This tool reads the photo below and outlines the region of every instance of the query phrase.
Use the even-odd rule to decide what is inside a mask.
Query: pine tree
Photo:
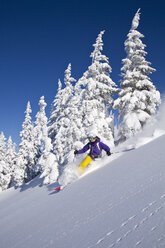
[[[74,88],[74,94],[69,103],[68,104],[69,120],[69,124],[65,130],[65,134],[67,138],[65,142],[67,149],[65,152],[64,158],[65,164],[72,162],[74,158],[74,150],[79,148],[83,146],[82,142],[81,144],[82,138],[83,136],[84,138],[83,130],[81,114],[79,106],[79,101],[80,101],[78,93],[76,90],[76,88]]]
[[[45,109],[47,105],[44,99],[44,96],[42,96],[38,104],[40,108],[40,109],[36,115],[36,119],[35,123],[36,125],[34,129],[35,145],[35,146],[37,150],[37,161],[45,151],[50,152],[52,149],[51,139],[48,136],[48,120],[46,116]],[[36,172],[37,174],[45,169],[43,168],[36,168],[37,171]]]
[[[38,149],[38,151],[39,157],[45,149],[48,149],[50,151],[52,148],[50,140],[50,138],[48,138],[48,126],[47,128],[48,123],[47,123],[48,121],[46,116],[45,109],[47,105],[44,99],[44,97],[43,95],[40,99],[39,104],[38,104],[40,108],[39,112],[36,115],[36,121],[35,123],[36,125],[34,129],[35,137],[35,142]],[[50,147],[47,145],[50,144]]]
[[[3,133],[4,132],[1,132],[0,137],[0,191],[4,190],[8,188],[10,183],[11,177],[10,171],[9,164],[7,161],[6,155],[7,155],[6,143],[6,139]]]
[[[5,143],[6,139],[3,132],[1,132],[0,137],[0,161],[5,161],[6,155],[6,141]]]
[[[61,114],[61,110],[62,94],[62,84],[60,78],[58,81],[58,88],[57,93],[53,102],[52,107],[51,113],[49,121],[49,137],[51,138],[52,142],[53,143],[54,143],[56,134],[57,134],[58,127],[57,124],[57,120],[58,118]]]
[[[65,85],[64,89],[59,88],[61,89],[57,92],[59,93],[59,97],[55,99],[59,99],[58,106],[60,113],[57,117],[54,124],[55,131],[55,135],[53,139],[53,148],[54,152],[56,155],[59,165],[63,165],[67,162],[65,160],[66,154],[70,151],[70,147],[68,147],[68,139],[70,139],[68,132],[68,128],[70,128],[71,120],[71,113],[70,104],[73,97],[74,92],[74,88],[72,84],[72,82],[73,82],[77,81],[72,77],[71,76],[71,65],[70,63],[65,71],[64,80]],[[72,143],[71,139],[70,142]]]
[[[119,128],[119,134],[120,140],[124,140],[129,137],[130,137],[140,130],[146,123],[149,118],[154,115],[156,111],[156,107],[160,104],[160,93],[156,89],[148,75],[155,71],[150,65],[152,64],[146,61],[145,56],[148,54],[144,50],[146,46],[142,43],[141,39],[145,36],[135,29],[139,26],[140,14],[140,8],[135,15],[132,22],[132,26],[127,36],[127,40],[125,42],[125,50],[127,54],[126,58],[122,60],[123,66],[121,69],[122,73],[121,75],[123,78],[120,85],[121,89],[119,93],[119,98],[115,101],[114,108],[119,108],[119,121],[121,122]]]
[[[14,183],[19,186],[29,181],[35,176],[33,167],[35,163],[36,151],[34,143],[34,129],[33,125],[31,121],[31,117],[30,115],[32,111],[31,109],[30,102],[29,103],[28,101],[27,106],[25,113],[25,119],[22,126],[23,130],[20,133],[21,141],[19,145],[19,149],[16,161],[15,172],[14,170],[13,181]]]
[[[14,171],[16,159],[16,155],[15,148],[16,144],[15,143],[13,144],[11,136],[10,136],[7,142],[7,147],[6,158],[9,166],[10,180],[10,185],[12,182],[12,176]]]
[[[76,86],[80,89],[80,95],[81,103],[80,101],[82,121],[84,129],[85,129],[84,134],[87,135],[89,129],[94,125],[97,133],[102,139],[111,140],[113,144],[113,115],[109,114],[109,110],[113,105],[113,100],[112,96],[117,92],[117,87],[110,77],[110,74],[112,70],[109,64],[109,61],[107,57],[101,53],[103,49],[103,42],[102,37],[105,31],[101,31],[96,40],[96,43],[92,46],[94,46],[94,50],[90,56],[92,59],[92,64],[88,68],[88,69],[84,74],[82,78],[78,82],[79,86]]]
[[[43,178],[44,178],[43,183],[44,184],[48,184],[52,183],[56,181],[59,175],[59,168],[58,163],[56,157],[56,155],[51,152],[47,150],[44,150],[41,156],[38,161],[39,166],[42,168],[42,169],[40,177]]]
[[[41,173],[41,177],[44,177],[44,184],[47,184],[52,183],[57,180],[57,178],[59,174],[58,169],[58,165],[56,160],[56,156],[52,153],[52,150],[53,146],[52,146],[50,137],[48,137],[48,121],[46,116],[45,109],[47,105],[44,99],[43,95],[40,99],[39,103],[40,109],[36,116],[36,121],[35,123],[36,125],[34,129],[35,137],[35,144],[37,148],[38,153],[38,161],[36,165],[36,174]]]

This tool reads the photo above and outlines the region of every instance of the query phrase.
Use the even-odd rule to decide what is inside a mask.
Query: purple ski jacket
[[[98,139],[94,142],[90,142],[85,145],[81,150],[78,150],[78,154],[80,154],[84,153],[90,149],[89,153],[88,155],[93,159],[97,158],[101,156],[102,149],[106,151],[106,152],[110,151],[110,148],[106,145],[100,141],[100,138],[96,138]]]

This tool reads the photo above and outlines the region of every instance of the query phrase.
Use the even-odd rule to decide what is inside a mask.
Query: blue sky
[[[7,138],[11,135],[14,142],[19,143],[19,134],[22,128],[27,101],[31,102],[33,121],[38,109],[38,101],[43,94],[47,103],[47,117],[49,117],[52,102],[56,94],[58,78],[63,81],[64,71],[71,61],[72,67],[72,76],[78,80],[90,64],[91,60],[89,56],[93,49],[92,45],[95,41],[98,34],[102,29],[106,31],[103,37],[104,45],[104,54],[109,57],[110,63],[112,70],[111,78],[119,85],[120,76],[121,60],[126,57],[124,49],[124,43],[127,34],[131,26],[132,19],[138,8],[141,8],[141,18],[138,30],[145,35],[142,42],[147,45],[145,50],[149,53],[146,58],[157,71],[151,75],[152,82],[162,94],[165,92],[164,75],[165,39],[165,17],[164,13],[165,5],[164,0],[151,1],[145,0],[141,1],[125,0],[118,1],[102,0],[58,0],[0,0],[0,131],[3,131]]]

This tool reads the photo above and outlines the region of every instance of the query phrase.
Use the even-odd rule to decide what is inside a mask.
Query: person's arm
[[[89,151],[89,143],[85,145],[82,149],[78,150],[79,151],[75,150],[78,151],[76,153],[76,154],[80,154],[85,153],[88,149]]]
[[[101,142],[100,141],[101,149],[105,150],[108,156],[112,155],[111,154],[109,146],[108,146],[105,144]]]

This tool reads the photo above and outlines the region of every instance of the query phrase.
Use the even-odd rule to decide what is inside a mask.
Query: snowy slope
[[[0,247],[5,248],[109,248],[116,247],[125,248],[139,247],[144,248],[165,247],[165,155],[164,151],[165,147],[165,135],[164,135],[134,150],[123,153],[117,158],[115,154],[106,159],[107,164],[103,167],[88,174],[84,177],[70,185],[60,192],[55,194],[53,190],[56,184],[40,187],[41,179],[36,179],[27,185],[18,190],[10,189],[0,194]]]

